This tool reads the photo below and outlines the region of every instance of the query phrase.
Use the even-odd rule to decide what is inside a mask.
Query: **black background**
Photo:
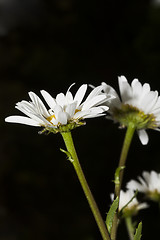
[[[10,115],[21,114],[14,107],[16,102],[29,99],[27,92],[33,91],[40,96],[39,90],[46,89],[53,97],[60,92],[65,92],[72,83],[77,83],[72,89],[73,94],[84,83],[89,83],[98,86],[103,80],[118,90],[117,76],[125,75],[130,83],[136,76],[142,83],[149,82],[153,90],[160,90],[160,6],[149,0],[126,0],[119,1],[114,0],[102,1],[92,0],[85,1],[81,0],[27,0],[23,1],[13,0],[8,0],[0,2],[0,110],[1,114],[0,123],[1,142],[0,147],[0,240],[43,240],[58,239],[97,240],[101,238],[95,222],[84,196],[72,166],[63,153],[58,149],[65,148],[61,136],[51,134],[47,136],[38,134],[39,128],[15,124],[4,123],[4,118]],[[104,219],[109,208],[110,202],[110,194],[114,188],[113,181],[114,171],[117,166],[125,131],[118,129],[118,125],[104,118],[87,120],[86,126],[73,130],[73,136],[80,161],[101,212]],[[127,181],[140,175],[143,170],[155,170],[160,173],[159,145],[160,141],[159,131],[148,131],[150,140],[148,146],[142,146],[136,133],[132,143],[128,158],[124,180],[124,186]],[[143,221],[143,239],[157,238],[159,233],[160,216],[157,203],[151,203],[151,207],[143,211],[134,219],[138,222]],[[123,221],[119,228],[118,239],[128,239]]]

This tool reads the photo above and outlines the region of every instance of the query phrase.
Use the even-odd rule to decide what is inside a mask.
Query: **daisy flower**
[[[148,136],[145,129],[154,129],[159,131],[160,123],[160,97],[157,91],[150,91],[150,84],[146,83],[142,85],[137,78],[133,80],[130,85],[127,80],[124,76],[120,76],[118,79],[119,86],[121,98],[120,98],[115,90],[110,86],[103,82],[102,84],[104,92],[107,94],[111,94],[116,98],[110,99],[106,104],[110,107],[109,112],[113,120],[120,123],[122,127],[126,127],[132,122],[137,130],[141,143],[145,145],[148,143]]]
[[[126,217],[128,216],[132,216],[137,214],[139,210],[144,209],[148,207],[148,204],[146,203],[140,203],[137,199],[135,195],[135,192],[132,190],[130,189],[126,191],[126,192],[122,190],[120,192],[119,209],[118,210],[120,213],[122,210],[122,215]],[[111,194],[111,198],[113,201],[114,194]]]
[[[50,131],[57,132],[65,130],[70,130],[85,123],[81,120],[88,118],[92,118],[101,116],[105,115],[105,113],[109,108],[103,103],[110,99],[109,95],[107,96],[102,92],[103,86],[99,86],[92,90],[86,99],[83,101],[85,95],[87,90],[87,84],[84,84],[79,88],[74,97],[70,91],[70,88],[75,84],[72,84],[67,91],[66,94],[60,93],[54,99],[50,94],[44,90],[40,91],[42,95],[49,108],[48,110],[40,98],[33,92],[29,92],[29,96],[31,100],[30,102],[23,100],[17,103],[15,107],[27,116],[10,116],[5,119],[6,122],[17,123],[40,127],[41,126]],[[64,126],[67,126],[67,129],[64,129]]]
[[[138,190],[138,191],[146,194],[146,196],[152,200],[156,201],[160,201],[160,173],[156,173],[155,171],[147,172],[148,171],[143,171],[142,176],[141,178],[139,175],[138,180],[139,181],[132,180],[129,182],[128,182],[126,187],[131,190],[135,191]]]

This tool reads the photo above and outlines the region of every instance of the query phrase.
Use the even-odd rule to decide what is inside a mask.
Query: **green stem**
[[[133,240],[134,238],[134,232],[135,230],[132,223],[132,218],[130,217],[126,217],[125,220],[126,225],[130,240]]]
[[[61,132],[61,134],[63,138],[67,149],[69,153],[70,153],[73,160],[72,163],[77,174],[78,178],[80,182],[84,192],[89,204],[98,226],[103,240],[110,240],[110,237],[108,231],[104,222],[102,218],[99,210],[91,192],[87,182],[85,178],[84,174],[78,159],[76,151],[74,145],[72,137],[71,132]]]
[[[126,161],[130,146],[135,130],[135,125],[132,123],[130,123],[127,128],[126,134],[124,140],[122,149],[118,167],[125,167]],[[115,192],[116,196],[119,196],[120,195],[120,191],[122,184],[124,172],[124,170],[123,168],[120,172],[119,180],[119,184],[116,184],[115,187]]]
[[[132,123],[130,123],[127,128],[126,134],[124,140],[123,145],[119,162],[119,168],[121,167],[125,167],[127,157],[130,146],[135,130],[136,129],[134,124]],[[122,184],[124,172],[124,170],[123,168],[120,172],[119,177],[119,183],[117,184],[115,184],[115,196],[118,197],[116,196],[120,197],[120,192]],[[113,224],[111,234],[111,239],[114,240],[116,239],[116,235],[118,226],[118,217],[116,213],[113,222]]]

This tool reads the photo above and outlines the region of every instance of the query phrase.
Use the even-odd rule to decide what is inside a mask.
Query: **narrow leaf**
[[[69,154],[71,153],[67,151],[60,148],[60,151],[66,154],[67,155],[67,159],[72,162],[74,161],[71,154]]]
[[[117,197],[113,202],[110,208],[106,218],[106,224],[109,234],[111,231],[113,222],[114,216],[118,207],[119,203],[119,198]]]
[[[134,236],[134,239],[132,240],[140,240],[142,235],[142,222],[140,222],[136,230],[136,232]]]

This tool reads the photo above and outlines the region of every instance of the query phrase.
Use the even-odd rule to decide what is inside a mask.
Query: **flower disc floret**
[[[106,94],[111,94],[115,97],[111,99],[106,103],[109,107],[110,118],[114,120],[115,122],[119,122],[122,127],[127,127],[131,122],[135,127],[138,131],[138,135],[143,145],[148,143],[148,136],[145,129],[154,129],[159,131],[160,123],[160,98],[157,91],[150,91],[150,84],[146,83],[142,85],[137,78],[133,80],[130,85],[125,77],[121,75],[118,79],[120,94],[120,98],[116,91],[110,86],[103,82],[102,84],[103,90]]]
[[[29,92],[29,96],[31,100],[30,102],[22,100],[16,104],[16,108],[25,114],[28,117],[22,116],[10,116],[5,119],[6,122],[11,122],[24,124],[32,126],[43,126],[46,130],[54,132],[68,131],[74,128],[85,124],[83,120],[88,118],[92,118],[101,116],[105,115],[105,113],[109,108],[104,104],[107,100],[111,98],[110,96],[106,96],[102,91],[103,87],[100,86],[91,91],[87,98],[83,102],[87,89],[87,84],[84,84],[79,88],[74,97],[70,91],[70,88],[75,84],[72,84],[67,91],[66,94],[60,93],[54,99],[49,93],[44,90],[40,91],[47,104],[49,107],[49,111],[46,107],[40,98],[33,92]]]

